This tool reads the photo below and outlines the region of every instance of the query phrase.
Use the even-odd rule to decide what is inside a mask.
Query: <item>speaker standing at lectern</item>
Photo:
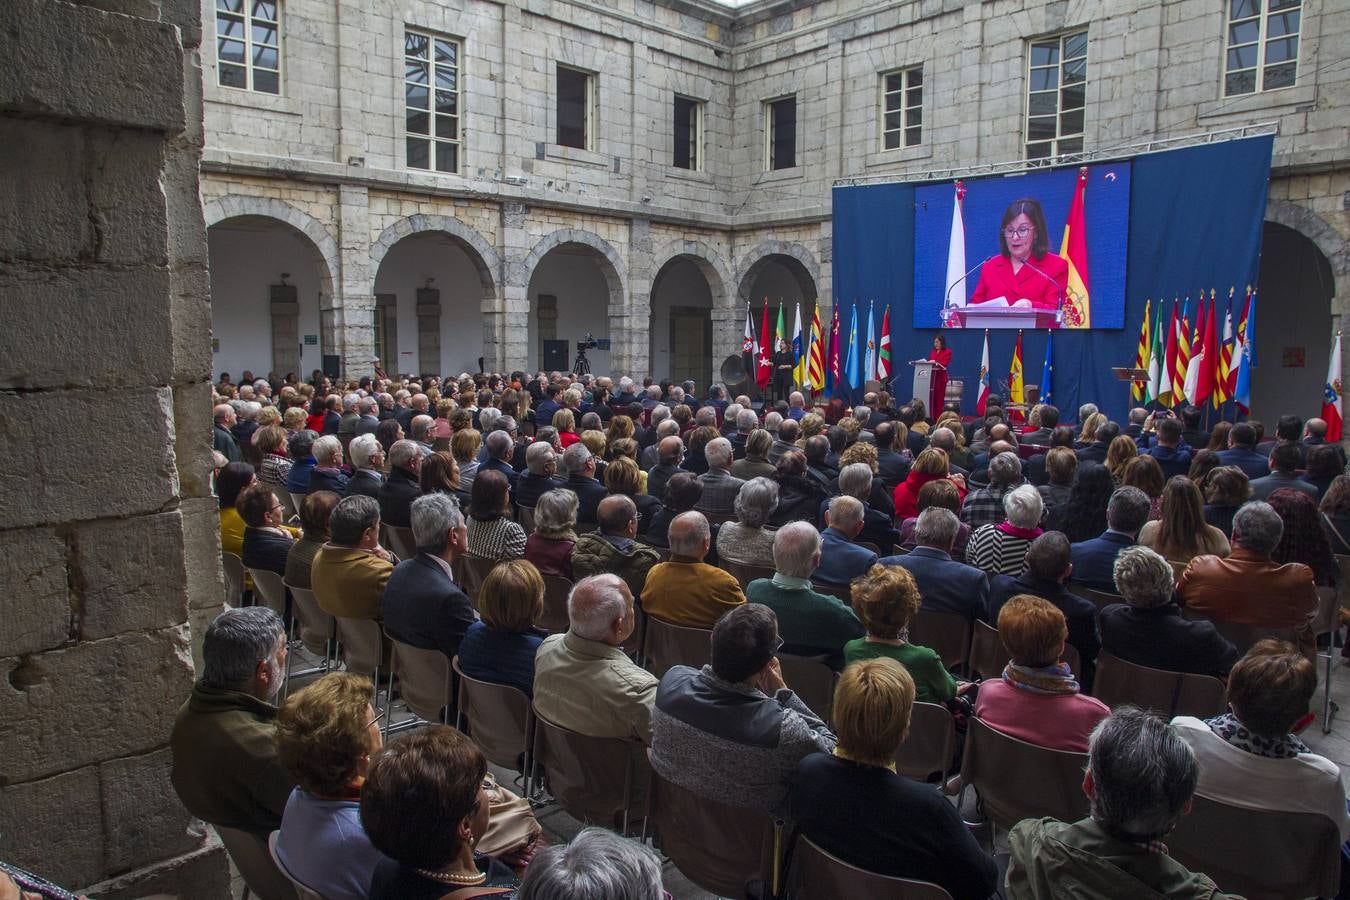
[[[967,306],[976,307],[984,303],[1012,306],[1029,301],[1031,309],[1053,312],[1058,310],[1068,282],[1068,264],[1064,258],[1049,251],[1049,239],[1041,206],[1036,199],[1017,199],[1006,209],[1001,221],[999,237],[1000,254],[989,259],[981,268],[980,278]]]
[[[928,360],[938,364],[941,368],[935,366],[932,372],[928,409],[929,415],[935,420],[941,414],[945,401],[948,375],[953,353],[947,346],[945,336],[939,333],[934,336],[933,349],[928,356]]]

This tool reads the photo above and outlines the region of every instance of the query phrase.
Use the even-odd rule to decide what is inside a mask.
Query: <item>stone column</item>
[[[373,374],[372,361],[375,357],[373,312],[375,305],[373,290],[373,274],[370,270],[370,240],[368,192],[364,186],[341,185],[339,190],[338,225],[339,230],[340,288],[338,294],[331,302],[331,318],[324,315],[321,307],[322,342],[325,354],[338,354],[341,358],[341,370],[345,376],[355,378]]]
[[[650,219],[636,218],[630,221],[629,254],[627,262],[628,274],[628,289],[622,313],[617,316],[611,309],[612,337],[612,369],[619,374],[626,374],[640,379],[650,368],[652,323],[651,318],[651,295],[654,276]]]
[[[506,371],[517,368],[526,369],[529,357],[529,320],[531,312],[528,295],[529,273],[526,269],[525,259],[530,249],[525,222],[529,207],[516,201],[502,203],[499,253],[502,263],[501,312],[490,317],[485,327],[493,330],[497,345],[504,350],[500,369]],[[535,353],[541,352],[536,345]]]
[[[0,623],[0,760],[0,826],[6,859],[82,893],[116,899],[160,893],[209,898],[228,896],[228,866],[219,840],[191,820],[170,787],[167,741],[175,714],[193,684],[191,639],[219,608],[223,595],[215,505],[210,498],[210,330],[205,235],[197,180],[202,138],[199,6],[182,4],[125,4],[127,15],[55,0],[10,0],[0,6],[0,182],[0,307],[13,311],[0,334],[0,465],[10,475],[0,498],[0,582],[12,587]],[[129,463],[91,489],[91,460],[110,456]],[[71,423],[96,421],[116,405],[120,424],[114,429],[71,428]]]

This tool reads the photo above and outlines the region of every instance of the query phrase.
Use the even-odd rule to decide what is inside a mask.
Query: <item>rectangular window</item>
[[[557,92],[556,120],[557,124],[557,143],[562,146],[585,150],[593,150],[594,100],[594,76],[587,72],[559,65],[556,72]]]
[[[919,66],[882,74],[882,150],[887,151],[920,145],[922,137],[923,68]]]
[[[1301,11],[1301,0],[1228,0],[1228,24],[1226,38],[1225,97],[1293,86],[1296,80]]]
[[[703,101],[677,95],[674,97],[673,118],[673,136],[674,142],[673,165],[678,168],[700,172],[703,168],[703,137],[705,105]]]
[[[222,86],[271,94],[280,94],[279,23],[279,3],[275,0],[215,0],[216,13],[218,85]]]
[[[1028,62],[1026,147],[1026,158],[1033,159],[1083,152],[1088,37],[1086,30],[1031,42]]]
[[[461,162],[461,115],[460,42],[450,38],[408,30],[405,34],[405,127],[407,167],[447,173],[459,173]]]
[[[765,161],[766,169],[771,171],[796,167],[795,153],[796,137],[796,100],[794,96],[765,102]]]

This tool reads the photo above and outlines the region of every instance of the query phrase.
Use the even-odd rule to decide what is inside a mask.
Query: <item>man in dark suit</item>
[[[878,559],[877,554],[854,543],[864,524],[864,504],[854,497],[841,496],[833,499],[826,514],[827,527],[822,534],[821,560],[811,577],[813,581],[838,586],[847,586],[856,578],[865,574]]]
[[[1192,450],[1182,442],[1183,429],[1180,422],[1174,418],[1165,418],[1156,422],[1155,435],[1151,441],[1147,430],[1139,439],[1146,449],[1141,448],[1141,455],[1152,456],[1159,464],[1165,478],[1169,479],[1177,475],[1183,475],[1188,472],[1192,458]]]
[[[828,494],[833,495],[838,493],[837,477],[839,472],[828,465],[827,460],[830,448],[829,439],[822,435],[814,435],[806,440],[804,450],[808,466],[806,477],[820,484]]]
[[[576,493],[579,501],[577,517],[578,523],[594,525],[598,523],[597,513],[599,502],[607,496],[608,492],[604,485],[595,478],[596,460],[584,444],[577,442],[565,451],[562,458],[563,468],[568,477],[564,486]]]
[[[1298,477],[1296,471],[1301,452],[1304,448],[1298,442],[1280,441],[1274,447],[1269,457],[1270,472],[1265,476],[1251,481],[1251,499],[1268,501],[1271,494],[1278,489],[1287,488],[1309,495],[1315,502],[1318,498],[1317,488],[1312,484]]]
[[[1030,483],[1038,487],[1049,483],[1045,465],[1046,453],[1035,454],[1025,461],[1024,468],[1027,479]],[[1075,434],[1072,428],[1061,424],[1053,430],[1049,443],[1050,447],[1064,447],[1073,449]]]
[[[989,593],[989,620],[996,623],[1003,604],[1014,595],[1027,594],[1047,600],[1064,614],[1068,628],[1067,642],[1079,652],[1083,671],[1076,672],[1085,692],[1090,691],[1099,645],[1096,621],[1096,606],[1091,602],[1070,592],[1065,585],[1073,571],[1070,543],[1061,532],[1050,531],[1033,540],[1026,553],[1026,570],[1015,578],[1005,575],[996,575],[991,579]]]
[[[1202,412],[1200,408],[1189,404],[1180,411],[1180,420],[1182,428],[1181,441],[1194,450],[1204,449],[1207,445],[1210,437],[1209,431],[1202,428]]]
[[[863,526],[853,540],[877,545],[881,555],[891,555],[899,535],[893,525],[893,517],[870,503],[874,479],[869,466],[865,463],[852,463],[842,469],[838,480],[841,496],[853,496],[862,503],[864,513]],[[818,515],[821,521],[826,521],[828,509],[833,499],[827,498],[821,502]]]
[[[485,441],[486,459],[479,465],[479,471],[496,470],[507,478],[513,499],[519,473],[509,464],[515,449],[514,441],[507,432],[497,430],[489,433]]]
[[[955,561],[949,556],[960,526],[956,514],[945,508],[929,507],[919,515],[915,530],[918,546],[908,554],[883,558],[879,562],[884,565],[895,565],[905,568],[914,577],[922,598],[921,609],[964,616],[969,619],[987,619],[989,584],[985,573],[979,569]]]
[[[423,455],[415,442],[408,440],[399,440],[392,445],[389,453],[390,473],[379,491],[380,520],[387,525],[397,527],[410,527],[411,503],[421,495],[419,477]]]
[[[1077,451],[1077,456],[1080,463],[1087,462],[1094,462],[1104,464],[1110,443],[1120,434],[1119,424],[1107,421],[1097,428],[1095,439],[1092,443]]]
[[[911,462],[906,456],[894,450],[895,426],[891,421],[886,420],[877,424],[874,429],[874,438],[877,450],[878,477],[892,492],[909,474]]]
[[[1048,445],[1052,436],[1053,432],[1059,421],[1059,412],[1056,407],[1047,404],[1040,407],[1040,425],[1037,429],[1022,436],[1021,442],[1026,444],[1041,445]]]
[[[411,512],[412,530],[419,551],[414,558],[400,562],[389,576],[380,605],[385,630],[396,640],[424,649],[440,650],[448,659],[454,657],[467,630],[475,621],[473,604],[452,578],[453,562],[467,549],[467,529],[462,515],[449,495],[435,493],[420,498],[413,503]]]
[[[240,462],[240,451],[237,443],[230,429],[238,420],[232,407],[224,403],[214,407],[213,413],[214,420],[213,439],[213,449],[225,456],[228,462]]]
[[[1151,501],[1141,489],[1127,486],[1115,491],[1109,501],[1107,513],[1108,529],[1099,537],[1076,543],[1070,547],[1075,582],[1091,589],[1114,593],[1116,589],[1113,578],[1114,562],[1120,551],[1136,543],[1138,533],[1148,519]]]
[[[549,384],[544,390],[545,399],[537,405],[535,412],[535,421],[537,426],[551,425],[554,414],[562,408],[557,401],[562,388],[555,384]]]
[[[1269,472],[1269,457],[1256,452],[1255,448],[1257,437],[1255,429],[1246,421],[1234,425],[1229,434],[1229,448],[1218,453],[1222,464],[1236,466],[1246,473],[1249,479],[1253,480],[1265,477]]]
[[[1135,407],[1130,410],[1128,416],[1128,423],[1123,433],[1135,440],[1142,434],[1143,426],[1148,414],[1147,410],[1142,407]],[[1192,446],[1204,447],[1204,444],[1196,445],[1192,444]]]
[[[378,416],[379,408],[379,401],[373,397],[364,397],[358,403],[359,417],[356,424],[354,434],[356,435],[374,433],[378,427],[380,421]]]
[[[649,470],[647,493],[659,500],[664,501],[665,489],[671,477],[681,470],[684,453],[684,444],[677,435],[668,435],[662,439],[657,448],[658,463]]]
[[[546,492],[563,486],[563,480],[556,476],[557,455],[547,441],[536,441],[530,444],[526,452],[526,470],[517,477],[515,496],[515,503],[522,507],[533,509],[537,504],[539,497]]]

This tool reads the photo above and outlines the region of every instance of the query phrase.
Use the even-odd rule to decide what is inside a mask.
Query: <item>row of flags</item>
[[[1023,405],[1026,401],[1026,388],[1023,361],[1023,331],[1018,331],[1007,379],[1007,403]],[[1039,403],[1050,404],[1054,402],[1053,379],[1054,372],[1053,353],[1053,331],[1047,329],[1045,350],[1039,388]],[[988,399],[991,394],[989,332],[986,328],[984,334],[977,404],[977,415],[982,416],[986,413]]]
[[[1155,319],[1151,299],[1146,302],[1134,368],[1148,371],[1148,379],[1132,382],[1131,396],[1137,402],[1173,407],[1183,404],[1202,406],[1208,401],[1216,410],[1231,399],[1244,414],[1250,411],[1256,293],[1249,285],[1235,331],[1233,322],[1234,290],[1230,290],[1228,300],[1221,317],[1216,291],[1210,290],[1207,307],[1204,292],[1200,292],[1193,325],[1190,315],[1190,298],[1174,300],[1168,318],[1163,299],[1157,304]]]
[[[867,380],[889,381],[892,372],[890,312],[889,307],[884,310],[879,335],[875,326],[875,303],[869,303],[865,334],[860,340],[857,304],[853,306],[846,342],[841,344],[839,310],[836,304],[828,337],[822,330],[819,305],[814,306],[808,328],[804,331],[801,304],[796,304],[794,328],[790,340],[785,330],[786,321],[783,304],[779,302],[776,326],[772,334],[769,329],[769,305],[766,297],[762,313],[762,324],[757,337],[754,327],[753,314],[748,302],[741,353],[750,357],[756,383],[762,390],[771,384],[776,366],[773,356],[780,341],[788,341],[793,357],[793,383],[803,391],[838,393],[862,387]]]

